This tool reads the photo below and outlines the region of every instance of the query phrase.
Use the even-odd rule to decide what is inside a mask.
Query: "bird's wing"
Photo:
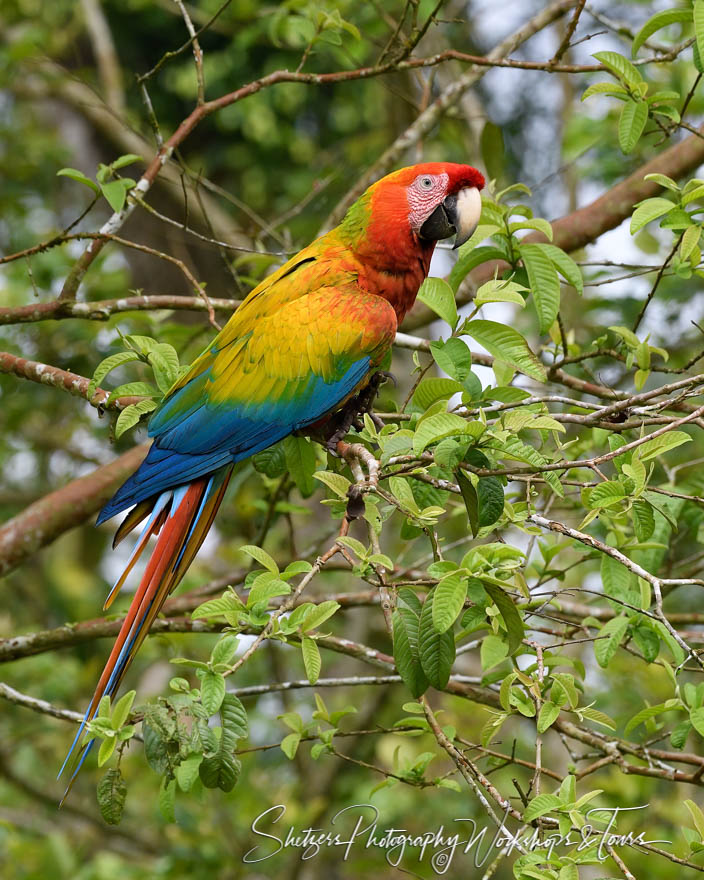
[[[262,450],[294,431],[316,421],[335,408],[361,385],[381,360],[393,340],[397,323],[393,309],[382,297],[362,292],[353,284],[322,286],[303,295],[293,290],[292,278],[278,281],[260,297],[251,295],[187,375],[173,388],[152,417],[148,432],[156,439],[144,463],[101,512],[100,522],[131,505]]]

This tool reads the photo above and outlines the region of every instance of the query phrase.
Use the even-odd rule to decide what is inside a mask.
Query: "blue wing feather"
[[[257,406],[222,404],[216,407],[209,406],[204,393],[207,374],[197,376],[165,401],[150,422],[149,433],[156,438],[145,460],[100,512],[97,522],[101,523],[136,503],[211,472],[224,465],[242,460],[270,446],[294,431],[313,423],[332,410],[360,384],[370,369],[370,358],[366,356],[353,364],[339,380],[329,383],[312,373],[305,393],[292,399],[268,402]],[[202,387],[198,407],[190,405]],[[186,412],[178,406],[187,401]]]

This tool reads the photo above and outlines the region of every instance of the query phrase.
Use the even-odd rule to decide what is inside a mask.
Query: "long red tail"
[[[62,803],[65,799],[93,743],[92,739],[76,750],[86,724],[96,716],[101,698],[105,695],[114,697],[127,670],[167,597],[178,584],[195,556],[209,530],[224,495],[232,470],[231,464],[212,474],[166,492],[155,498],[137,505],[129,514],[116,533],[114,546],[148,515],[146,524],[125,569],[107,598],[105,608],[109,607],[152,535],[158,535],[157,541],[88,708],[67,756],[59,772],[59,777],[69,763],[73,762],[71,775]]]

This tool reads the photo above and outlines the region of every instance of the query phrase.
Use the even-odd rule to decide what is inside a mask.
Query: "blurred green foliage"
[[[354,847],[348,862],[329,849],[305,864],[296,850],[245,868],[241,857],[257,843],[249,826],[263,810],[285,803],[281,827],[324,827],[343,806],[372,803],[380,810],[380,825],[424,832],[465,817],[489,825],[482,806],[455,774],[442,786],[423,786],[451,769],[440,752],[428,767],[432,736],[404,736],[392,728],[419,715],[404,685],[325,690],[326,711],[341,713],[333,725],[344,731],[382,727],[380,735],[335,738],[336,748],[411,782],[378,787],[385,777],[331,754],[323,739],[301,741],[323,711],[307,689],[244,698],[250,739],[238,738],[239,761],[219,791],[204,787],[208,774],[164,784],[148,767],[141,744],[131,742],[120,767],[128,788],[122,825],[104,824],[94,794],[103,770],[88,766],[66,808],[55,811],[61,788],[52,781],[73,733],[66,723],[3,701],[0,723],[0,856],[4,878],[114,878],[372,877],[388,870],[379,851]],[[250,252],[223,260],[215,245],[182,235],[142,211],[124,234],[154,242],[191,266],[213,297],[238,298],[280,258],[313,239],[345,192],[463,68],[455,62],[425,71],[321,86],[285,84],[260,92],[205,119],[178,152],[203,196],[215,199]],[[105,87],[84,15],[90,3],[4,0],[0,15],[0,249],[6,255],[48,239],[74,222],[94,198],[89,188],[56,175],[65,166],[89,176],[129,151],[123,133],[134,129],[153,148],[154,141],[137,79],[187,38],[177,4],[136,0],[102,2],[119,63],[126,107],[117,127],[104,124],[70,90],[75,82],[89,85],[100,105]],[[581,377],[630,390],[645,387],[662,346],[678,369],[700,349],[700,254],[692,232],[661,281],[656,301],[635,342],[618,328],[631,327],[651,284],[638,278],[612,286],[613,268],[594,260],[661,265],[675,239],[699,219],[627,232],[576,255],[588,282],[583,299],[556,274],[574,285],[571,264],[545,250],[512,251],[521,215],[499,213],[487,200],[484,237],[465,248],[449,281],[456,291],[484,238],[516,266],[510,289],[494,284],[483,291],[484,303],[514,302],[532,288],[530,307],[508,315],[536,352],[540,329],[548,334],[541,353],[557,357],[562,342],[554,318],[559,304],[572,357],[596,348],[617,349],[622,359],[596,358],[579,367]],[[603,95],[579,102],[593,75],[564,76],[563,91],[542,71],[491,71],[472,92],[476,103],[454,106],[404,159],[467,161],[487,168],[498,189],[520,179],[532,185],[522,219],[553,218],[602,192],[667,145],[648,135],[655,120],[619,129],[621,103]],[[330,71],[369,65],[404,48],[393,33],[409,38],[411,6],[424,23],[436,4],[375,3],[232,0],[200,37],[209,99],[278,69]],[[142,428],[113,440],[110,415],[46,386],[0,374],[0,521],[8,520],[40,497],[129,449]],[[245,581],[244,544],[259,544],[267,522],[266,549],[281,563],[315,553],[322,535],[334,533],[343,502],[328,479],[286,479],[282,450],[239,470],[210,540],[184,580],[179,596],[213,578]],[[110,530],[87,524],[68,532],[5,577],[0,638],[98,617],[102,598],[126,556],[109,552]],[[104,322],[68,320],[0,326],[0,348],[86,376],[120,348],[118,332],[156,338],[189,364],[213,334],[202,313],[160,311],[114,315]],[[400,567],[431,551],[422,530],[445,507],[444,538],[467,542],[468,526],[484,540],[496,523],[498,482],[462,485],[465,505],[434,487],[397,477],[391,491],[407,515],[388,512],[382,548]],[[519,364],[505,354],[486,387],[470,372],[445,289],[439,286],[424,297],[447,322],[432,353],[438,371],[417,390],[410,406],[415,434],[382,438],[386,456],[416,449],[419,418],[457,392],[470,404],[491,404],[530,359],[521,347]],[[697,565],[704,539],[701,506],[686,502],[670,513],[678,528],[667,527],[665,513],[631,513],[638,492],[628,471],[614,469],[609,480],[622,508],[577,495],[599,538],[620,547],[652,523],[668,547],[656,561],[666,573]],[[173,635],[148,638],[129,676],[141,706],[148,700],[168,713],[166,699],[188,701],[194,725],[203,721],[202,677],[183,667],[169,692],[177,657],[212,666],[217,635]],[[648,704],[665,705],[674,685],[663,667],[620,650],[600,665],[591,645],[571,655],[585,664],[589,701],[622,727]],[[4,683],[55,705],[79,710],[89,698],[107,652],[106,641],[92,641],[2,665]],[[524,0],[518,4],[446,3],[417,49],[419,55],[450,48],[481,53],[542,5]],[[696,859],[677,831],[687,821],[682,792],[664,779],[624,774],[612,763],[597,775],[603,803],[651,807],[645,820],[628,821],[652,839],[676,839],[675,853]],[[129,291],[193,293],[157,259],[108,246],[94,263],[80,288],[86,301],[120,298]],[[0,303],[12,307],[53,298],[86,244],[76,241],[1,266]],[[170,59],[146,84],[161,132],[168,137],[195,106],[196,80],[189,49]],[[236,687],[316,676],[314,651],[272,642],[237,672]],[[476,606],[503,620],[466,659],[468,674],[497,682],[507,677],[508,615],[474,584]],[[557,545],[548,539],[528,575],[539,581],[555,575],[564,589],[610,582],[596,557],[581,568],[552,563]],[[519,686],[505,692],[511,717],[491,747],[532,757],[536,733]],[[323,630],[392,652],[381,616],[354,609],[325,621]],[[698,468],[671,470],[703,455],[701,437],[656,464],[655,483],[700,496],[704,487]],[[476,744],[491,726],[493,715],[468,700],[446,695],[437,707],[439,719]],[[688,53],[646,70],[650,92],[675,91],[679,108],[698,74]],[[460,460],[484,467],[436,421],[423,438],[450,471],[433,470],[430,476],[449,478]],[[481,763],[495,785],[521,805],[513,780],[526,792],[533,772],[491,756]],[[359,567],[326,571],[324,585],[330,593],[366,588],[360,577],[381,561],[357,552]],[[180,187],[171,181],[155,189],[157,208],[182,223],[197,213],[192,193],[186,207]],[[396,409],[410,388],[408,377],[420,362],[397,352],[393,371],[405,379],[399,392],[384,387],[379,410]],[[569,437],[572,459],[609,449],[606,430],[591,427]],[[675,867],[629,849],[620,852],[635,875],[668,879]],[[439,633],[459,602],[451,569],[439,570],[446,606],[433,608],[430,621]],[[492,538],[477,568],[514,577],[516,562]],[[572,51],[579,64],[597,49],[629,55],[631,42],[611,33]],[[623,2],[617,9],[634,34],[656,8],[651,3]],[[325,651],[322,676],[367,674],[368,668]],[[136,361],[115,371],[113,384],[152,380],[150,364]],[[515,56],[551,57],[562,33],[555,29]],[[678,588],[667,610],[696,612],[700,587]],[[546,456],[559,456],[558,436],[544,424],[530,442]],[[632,736],[657,743],[669,730],[653,715]],[[197,29],[208,23],[220,2],[186,4]],[[111,213],[103,199],[77,228],[95,230]],[[492,328],[479,318],[466,332],[490,350]],[[695,34],[686,21],[652,37],[666,42]],[[526,494],[513,486],[505,496],[518,522]],[[569,780],[573,758],[565,751],[549,765]],[[699,89],[688,101],[687,118],[700,118],[704,105]],[[653,641],[634,625],[631,636],[644,657]],[[398,662],[406,681],[418,671],[411,654]],[[604,28],[585,14],[578,37]],[[503,421],[500,429],[516,436],[531,426]],[[396,626],[415,624],[411,599]],[[484,451],[500,457],[506,436]],[[428,863],[404,866],[431,877]],[[471,633],[477,615],[455,624]],[[314,452],[315,468],[325,473],[323,453]],[[458,855],[448,875],[470,864]],[[510,865],[500,865],[495,877],[510,878]],[[450,556],[459,567],[467,547]],[[490,5],[507,18],[497,26]],[[123,172],[137,179],[141,164]],[[229,723],[219,703],[223,732]]]

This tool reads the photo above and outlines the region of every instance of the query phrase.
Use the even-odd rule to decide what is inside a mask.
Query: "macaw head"
[[[372,184],[348,211],[337,232],[349,246],[367,262],[387,272],[408,271],[422,263],[426,274],[436,242],[455,235],[455,249],[468,240],[478,224],[481,212],[480,192],[485,182],[483,175],[473,166],[438,162],[417,164],[394,171]]]
[[[434,242],[455,235],[454,249],[466,242],[477,227],[481,212],[481,201],[480,192],[485,182],[483,175],[472,166],[450,163],[423,163],[403,169],[398,173],[398,181],[404,187],[408,208],[408,221],[411,229],[422,242]]]
[[[477,227],[481,212],[480,192],[485,182],[483,175],[470,165],[437,162],[417,164],[393,172],[374,183],[360,200],[369,206],[370,236],[372,240],[387,242],[396,253],[403,240],[414,250],[419,246],[425,252],[439,240],[455,236],[454,248],[458,247],[466,241]]]

